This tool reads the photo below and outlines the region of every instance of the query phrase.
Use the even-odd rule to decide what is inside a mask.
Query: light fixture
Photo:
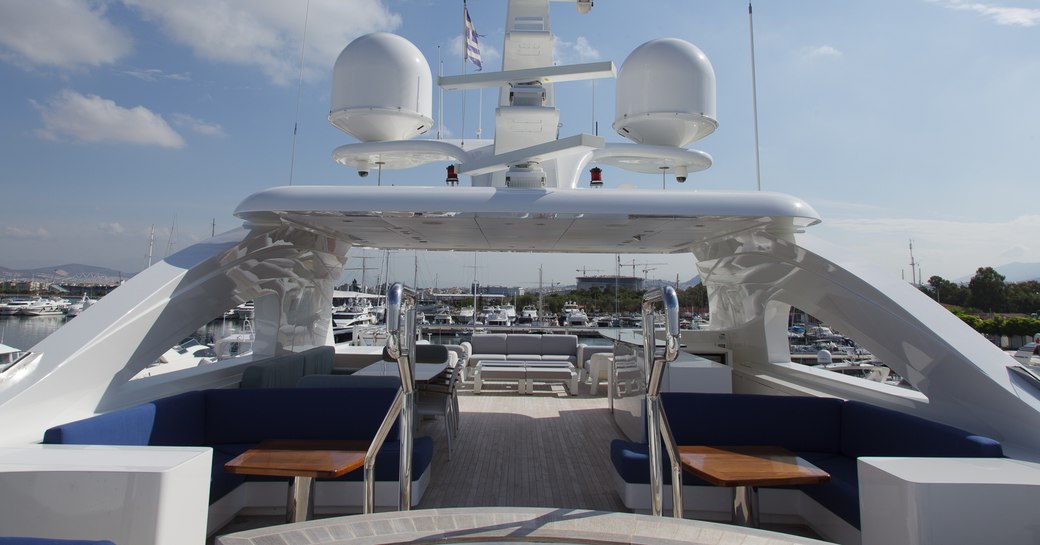
[[[458,176],[456,172],[455,165],[449,164],[446,168],[447,172],[446,183],[449,186],[457,186],[459,182]]]
[[[589,183],[592,188],[600,188],[604,185],[601,176],[602,170],[597,167],[593,167],[590,171],[591,178]]]

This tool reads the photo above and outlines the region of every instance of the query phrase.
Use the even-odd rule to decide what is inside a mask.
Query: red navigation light
[[[602,170],[597,167],[593,167],[590,171],[591,178],[589,183],[591,187],[596,188],[602,187],[603,183],[601,176]]]
[[[456,172],[455,165],[451,164],[446,167],[447,171],[446,184],[450,186],[454,186],[458,185],[459,181],[458,176]]]

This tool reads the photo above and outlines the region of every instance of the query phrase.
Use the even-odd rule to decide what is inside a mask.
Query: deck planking
[[[466,389],[460,392],[460,429],[452,459],[448,461],[443,422],[438,419],[422,421],[418,434],[433,436],[435,446],[430,483],[418,508],[495,506],[575,508],[614,511],[627,511],[613,488],[609,455],[610,440],[620,437],[609,411],[606,398],[587,396],[588,385],[582,385],[580,396],[568,396],[563,385],[538,385],[533,395],[518,395],[513,388],[496,388],[493,384],[479,396]]]

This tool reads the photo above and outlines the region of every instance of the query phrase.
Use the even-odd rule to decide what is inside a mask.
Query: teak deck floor
[[[567,396],[563,385],[542,386],[532,395],[520,395],[515,392],[488,390],[476,396],[466,389],[460,392],[460,429],[452,458],[449,462],[442,420],[429,420],[421,422],[419,434],[432,435],[436,444],[431,481],[418,507],[425,508],[488,506],[555,507],[615,511],[627,511],[614,490],[609,455],[610,440],[620,437],[609,410],[606,398],[584,395],[589,387],[581,385],[582,396]]]

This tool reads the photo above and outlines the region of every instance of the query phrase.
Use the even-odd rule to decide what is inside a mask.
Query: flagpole
[[[468,58],[468,45],[467,43],[468,29],[466,25],[466,18],[468,15],[466,0],[463,0],[464,14],[463,20],[464,22],[463,43],[463,49],[464,53],[462,59],[462,74],[465,75],[466,71],[466,66]],[[465,121],[466,99],[466,89],[462,89],[461,134],[461,143],[464,148],[465,132]]]

